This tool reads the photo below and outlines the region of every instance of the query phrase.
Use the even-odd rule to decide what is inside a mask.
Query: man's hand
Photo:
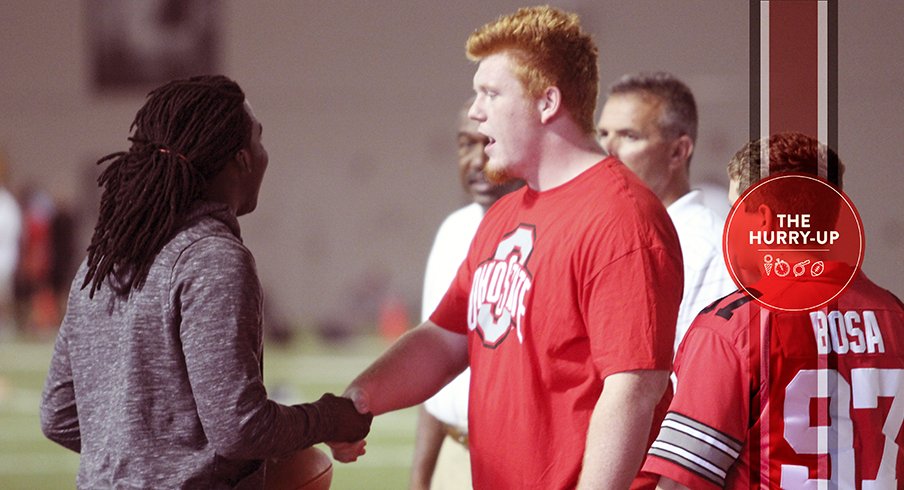
[[[346,463],[357,461],[358,458],[366,453],[365,447],[367,442],[363,439],[366,434],[357,440],[349,441],[329,441],[326,443],[330,448],[334,459],[339,462]],[[360,414],[372,417],[369,411],[366,394],[358,387],[350,386],[343,395],[343,399],[347,399],[351,401],[356,411]]]
[[[428,321],[404,335],[352,382],[343,395],[362,417],[381,414],[421,403],[451,380],[468,365],[467,336],[446,330]],[[342,462],[352,462],[364,453],[364,434],[356,439],[327,439],[335,460]]]
[[[356,462],[358,458],[366,453],[365,447],[366,445],[366,440],[361,440],[356,442],[329,442],[325,443],[330,447],[334,460],[345,463]]]
[[[353,442],[363,440],[369,432],[373,416],[370,412],[357,410],[355,403],[351,399],[344,397],[340,397],[327,393],[314,403],[328,425],[323,436],[326,441],[345,442]]]

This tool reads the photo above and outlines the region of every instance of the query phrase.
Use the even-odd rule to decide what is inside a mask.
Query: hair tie
[[[170,154],[174,154],[179,159],[186,163],[188,163],[188,159],[183,155],[180,153],[172,151],[167,148],[163,147],[157,149],[158,152],[169,155]]]

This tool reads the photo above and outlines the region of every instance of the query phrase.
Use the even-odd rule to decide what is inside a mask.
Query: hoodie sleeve
[[[182,254],[174,267],[171,302],[179,307],[181,337],[186,365],[200,420],[207,438],[224,457],[239,459],[261,459],[285,454],[299,448],[304,442],[305,430],[313,423],[304,411],[296,407],[282,405],[268,399],[262,376],[262,294],[251,252],[233,240],[221,237],[208,237],[193,243]]]
[[[42,395],[40,411],[40,418],[42,431],[47,438],[75,452],[80,452],[81,446],[81,437],[72,375],[66,336],[66,323],[65,320],[56,340],[54,351]]]

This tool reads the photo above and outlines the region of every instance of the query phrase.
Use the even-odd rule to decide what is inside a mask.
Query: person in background
[[[676,351],[692,320],[704,306],[736,289],[725,265],[721,246],[724,218],[705,205],[702,191],[690,187],[690,163],[696,142],[698,119],[696,104],[692,93],[686,85],[669,73],[626,74],[611,85],[598,124],[600,142],[610,155],[619,159],[645,182],[666,208],[679,236],[684,268],[684,292],[679,310],[674,347]]]
[[[484,173],[487,157],[484,151],[488,138],[477,131],[477,123],[468,117],[467,112],[474,101],[472,96],[459,113],[457,138],[459,175],[461,184],[473,202],[451,213],[442,223],[436,235],[426,266],[423,292],[421,320],[426,321],[439,303],[454,278],[460,264],[466,258],[469,246],[486,211],[502,196],[522,186],[524,181],[517,180],[496,184],[489,182]],[[467,432],[467,415],[470,369],[467,369],[426,402],[419,411],[410,484],[411,490],[471,489],[471,484]]]
[[[902,419],[899,396],[904,395],[904,338],[904,306],[895,295],[870,281],[862,271],[851,271],[851,264],[826,262],[825,274],[812,278],[777,279],[786,287],[835,287],[830,276],[852,278],[847,288],[823,307],[806,310],[768,308],[753,299],[758,290],[739,291],[713,302],[696,317],[677,354],[675,368],[679,383],[667,416],[645,462],[644,470],[660,476],[659,489],[840,488],[900,488],[903,464],[898,442]],[[761,179],[763,149],[768,148],[768,166],[771,176],[790,172],[832,176],[829,182],[840,191],[844,166],[832,150],[811,137],[798,133],[782,133],[747,143],[728,163],[731,203]],[[778,228],[776,216],[785,213],[809,214],[814,220],[814,229],[828,230],[837,220],[839,205],[806,193],[770,192],[766,187],[755,199],[738,203],[733,216],[764,230]],[[837,172],[827,170],[837,162]]]
[[[68,206],[50,192],[36,185],[30,184],[22,187],[20,196],[23,224],[18,265],[15,273],[14,292],[17,325],[21,332],[37,338],[52,339],[61,323],[63,306],[70,282],[78,265],[74,245],[74,216]]]
[[[98,164],[108,163],[98,182],[103,187],[98,222],[87,254],[72,284],[64,319],[58,335],[41,400],[41,426],[46,437],[81,455],[76,485],[80,488],[263,488],[267,461],[323,441],[355,441],[368,434],[371,416],[358,413],[350,400],[327,394],[314,403],[285,406],[268,399],[262,376],[262,294],[252,254],[243,244],[237,217],[254,211],[268,160],[260,125],[239,85],[224,76],[201,76],[169,83],[152,91],[131,126],[130,149],[103,157]]]
[[[18,267],[20,252],[20,243],[22,232],[22,212],[15,196],[11,189],[9,163],[5,152],[0,151],[0,335],[13,334],[15,329],[14,292],[15,275]]]
[[[467,41],[467,55],[478,64],[473,80],[476,98],[468,113],[488,139],[486,173],[492,182],[520,177],[527,185],[501,198],[487,211],[455,279],[429,320],[406,334],[350,384],[346,391],[361,412],[382,413],[421,403],[470,365],[469,442],[474,488],[621,489],[651,483],[638,472],[672,393],[669,384],[675,323],[683,285],[680,249],[676,232],[658,198],[629,170],[614,158],[606,157],[597,140],[594,115],[598,89],[597,47],[576,16],[548,6],[523,8],[477,29]],[[335,459],[352,462],[363,452],[364,442],[331,445]]]

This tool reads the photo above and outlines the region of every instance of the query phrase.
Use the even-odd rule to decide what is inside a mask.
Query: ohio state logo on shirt
[[[532,252],[536,233],[534,226],[521,224],[513,231],[505,235],[492,258],[479,264],[474,273],[468,305],[468,326],[470,330],[475,330],[486,347],[495,348],[504,341],[512,330],[516,330],[519,341],[523,343],[523,328],[526,310],[526,300],[532,284],[532,275],[526,267]]]

